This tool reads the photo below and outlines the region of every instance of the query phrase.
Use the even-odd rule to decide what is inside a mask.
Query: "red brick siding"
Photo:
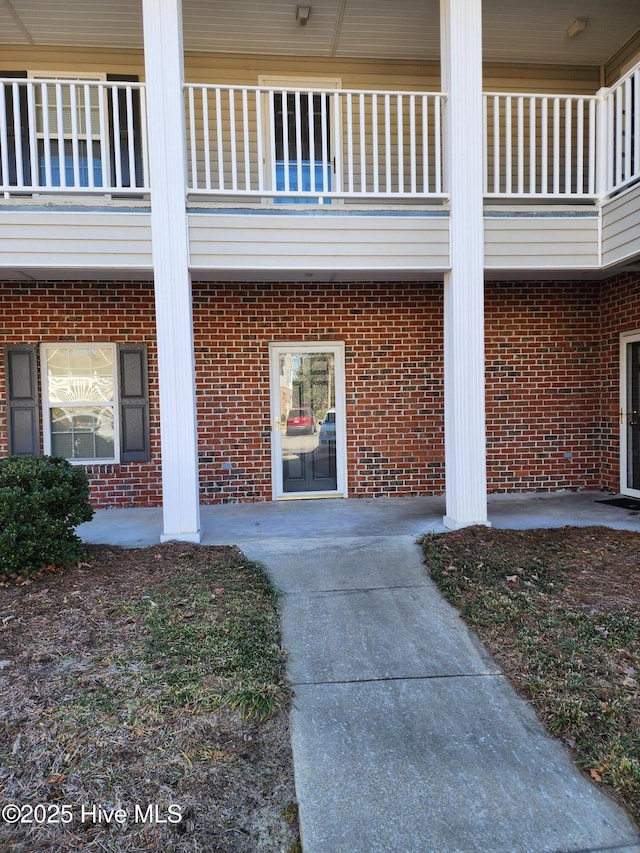
[[[244,284],[199,285],[193,287],[198,392],[201,487],[205,501],[263,500],[271,498],[270,416],[268,344],[273,341],[340,341],[345,343],[349,495],[366,497],[440,493],[444,488],[443,452],[441,287],[436,284]],[[231,473],[221,470],[223,462],[232,466]]]
[[[87,470],[91,483],[92,499],[95,506],[158,506],[162,503],[157,381],[157,366],[153,293],[149,283],[114,283],[42,282],[25,284],[0,284],[0,303],[3,307],[0,323],[3,344],[30,343],[36,344],[59,341],[76,342],[143,343],[147,345],[149,358],[151,440],[152,462],[111,465],[89,465]],[[7,453],[6,406],[0,407],[0,456]],[[6,400],[4,359],[0,358],[0,398]]]
[[[266,500],[271,498],[270,417],[268,344],[273,341],[344,341],[346,361],[348,478],[350,496],[437,494],[444,492],[444,466],[442,348],[443,344],[442,285],[433,283],[283,284],[193,284],[201,492],[203,503]],[[490,491],[618,488],[618,339],[621,330],[640,328],[640,277],[627,275],[603,283],[549,282],[488,283],[486,289],[487,417],[488,482]],[[152,462],[89,467],[95,506],[160,505],[161,495],[156,352],[152,285],[145,283],[44,283],[0,284],[3,309],[1,323],[3,343],[39,343],[59,340],[146,343],[149,349]],[[6,407],[0,407],[0,454],[6,454]],[[4,365],[0,363],[0,396],[6,398]]]
[[[486,378],[488,482],[490,491],[574,489],[592,489],[600,487],[600,356],[599,283],[569,282],[499,282],[486,285]]]
[[[442,493],[444,486],[441,287],[435,284],[283,285],[193,284],[201,490],[203,503],[264,500],[271,498],[270,419],[268,344],[272,341],[308,341],[336,340],[345,342],[347,381],[348,466],[350,495],[365,496]],[[4,342],[90,341],[145,342],[149,344],[153,459],[150,464],[89,466],[95,506],[158,505],[161,501],[156,353],[154,336],[152,288],[147,284],[42,283],[0,286],[5,311],[2,323]],[[0,453],[6,453],[6,424],[0,422]],[[0,394],[5,397],[4,377],[0,376]]]
[[[603,429],[601,458],[603,487],[617,492],[620,487],[620,366],[620,333],[627,331],[640,331],[640,277],[636,272],[617,276],[603,283],[600,309],[602,328],[602,413]]]

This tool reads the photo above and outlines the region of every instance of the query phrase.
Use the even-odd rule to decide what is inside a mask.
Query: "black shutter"
[[[37,372],[37,354],[36,347],[32,345],[10,345],[5,348],[5,370],[7,390],[8,430],[8,446],[10,455],[40,455],[40,441]]]
[[[135,174],[131,174],[129,159],[129,128],[127,118],[127,101],[125,89],[117,90],[117,108],[119,128],[119,134],[118,145],[116,145],[113,117],[114,113],[113,94],[109,88],[108,93],[108,108],[110,120],[111,178],[114,185],[116,180],[116,166],[115,159],[119,152],[119,159],[123,186],[135,188],[143,186],[142,160],[141,115],[140,94],[139,90],[132,90],[132,96],[133,142]],[[117,83],[130,83],[139,81],[138,75],[119,75],[107,74],[107,81]]]
[[[147,350],[145,345],[120,345],[118,349],[119,358],[120,399],[121,462],[150,461],[150,446],[148,391]]]
[[[20,133],[20,137],[16,139],[14,119],[15,115],[12,84],[4,82],[5,119],[6,117],[8,175],[2,175],[2,183],[11,186],[22,184],[29,186],[31,182],[27,93],[25,86],[20,86],[18,102]],[[0,78],[27,79],[27,72],[19,71],[0,71]],[[22,174],[18,174],[17,150],[20,150],[22,155]],[[4,140],[0,139],[0,148]]]

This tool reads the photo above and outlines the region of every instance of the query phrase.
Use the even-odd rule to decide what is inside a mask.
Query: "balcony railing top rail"
[[[191,197],[271,203],[333,203],[343,199],[375,204],[440,202],[447,198],[444,143],[447,96],[439,92],[348,90],[341,89],[187,84],[184,88],[188,169],[185,188]],[[65,194],[144,196],[151,189],[147,156],[145,85],[140,83],[81,79],[30,79],[19,77],[0,79],[0,190],[4,195]],[[592,96],[491,92],[483,94],[485,130],[485,197],[489,199],[583,201],[604,199],[640,181],[640,63],[610,88]]]

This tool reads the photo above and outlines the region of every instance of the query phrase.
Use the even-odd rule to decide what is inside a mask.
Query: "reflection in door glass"
[[[285,493],[325,491],[335,491],[337,487],[336,443],[335,376],[335,358],[332,352],[301,353],[289,352],[280,354],[279,361],[281,426],[283,489]]]

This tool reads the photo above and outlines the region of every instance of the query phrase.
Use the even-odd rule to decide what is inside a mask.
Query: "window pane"
[[[58,125],[58,102],[60,102],[62,115],[62,131],[65,136],[71,136],[73,125],[73,112],[75,116],[77,132],[83,136],[87,135],[87,105],[89,114],[90,130],[93,135],[99,135],[100,121],[99,108],[103,90],[94,85],[87,85],[83,82],[75,83],[51,83],[38,81],[34,87],[34,96],[36,111],[36,132],[42,135],[45,131],[45,116],[44,103],[47,103],[48,132],[52,136],[58,136],[60,132]],[[55,75],[47,75],[48,79],[57,79]]]
[[[114,416],[113,409],[109,407],[76,407],[74,408],[51,408],[51,441],[52,455],[70,459],[114,459]]]
[[[114,377],[113,352],[112,348],[86,347],[56,347],[47,350],[47,380],[49,401],[53,403],[72,402],[112,402],[114,395]]]

